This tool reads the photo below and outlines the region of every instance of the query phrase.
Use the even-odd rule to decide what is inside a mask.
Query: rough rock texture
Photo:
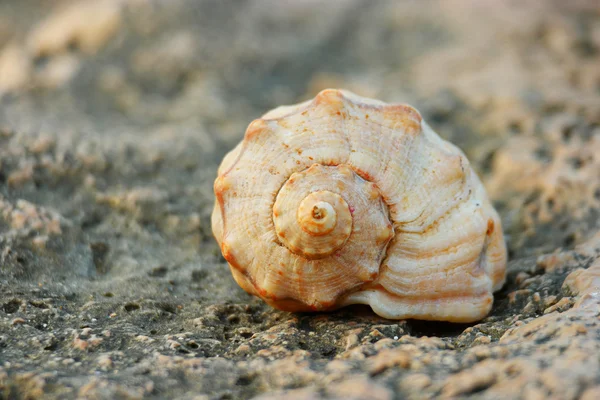
[[[187,399],[295,398],[420,399],[424,398],[529,399],[600,399],[600,39],[600,12],[596,1],[499,2],[463,1],[413,2],[343,0],[334,2],[265,0],[259,1],[176,0],[30,1],[0,2],[0,398]],[[281,313],[248,296],[235,284],[209,231],[213,181],[220,158],[241,138],[248,122],[273,106],[305,100],[326,87],[345,87],[362,95],[409,103],[418,108],[436,131],[464,149],[502,216],[510,254],[508,282],[497,295],[490,317],[470,325],[383,320],[362,306],[317,315]]]

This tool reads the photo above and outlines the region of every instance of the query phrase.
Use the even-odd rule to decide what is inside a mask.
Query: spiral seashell
[[[423,120],[415,109],[406,105],[390,105],[340,90],[329,89],[318,94],[314,100],[295,105],[276,108],[250,124],[243,140],[223,160],[214,185],[216,201],[212,217],[213,231],[235,280],[248,293],[258,296],[272,306],[286,311],[313,311],[330,310],[352,304],[368,304],[378,315],[393,319],[408,318],[468,322],[483,318],[491,309],[494,291],[499,289],[505,281],[506,251],[499,217],[488,200],[482,185],[461,151],[438,136]]]

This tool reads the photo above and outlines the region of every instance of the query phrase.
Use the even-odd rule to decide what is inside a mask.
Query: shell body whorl
[[[291,311],[329,310],[351,304],[369,304],[377,314],[389,318],[410,318],[467,322],[483,318],[490,310],[494,291],[501,287],[505,278],[506,252],[499,218],[486,196],[483,186],[460,150],[438,137],[411,106],[390,105],[339,90],[328,89],[322,92],[312,101],[273,110],[251,123],[242,142],[223,159],[214,187],[217,199],[212,218],[213,232],[238,284],[248,292],[262,298],[273,307]]]

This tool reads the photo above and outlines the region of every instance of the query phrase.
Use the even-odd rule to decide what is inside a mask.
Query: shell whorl
[[[278,196],[274,209],[274,222],[279,240],[294,253],[310,259],[317,259],[329,256],[341,247],[348,239],[352,230],[352,217],[348,205],[341,195],[325,190],[313,192],[302,199],[295,214],[293,208],[284,211],[285,207],[282,203],[286,202]]]
[[[320,236],[330,234],[338,225],[338,214],[340,214],[340,226],[345,227],[339,236],[341,238],[334,241],[336,244],[332,247],[336,248],[347,240],[351,231],[351,215],[347,204],[340,195],[329,191],[318,191],[310,194],[303,199],[298,208],[297,217],[298,224],[303,231],[313,236]],[[278,236],[282,236],[278,230]]]
[[[393,236],[393,230],[387,218],[387,212],[377,188],[362,179],[347,165],[329,166],[315,164],[306,170],[292,174],[278,193],[273,208],[273,219],[278,240],[295,254],[310,260],[323,259],[341,250],[350,237],[354,229],[355,236],[362,236],[361,231],[364,224],[377,231],[381,231],[373,245],[387,244]],[[380,207],[379,220],[372,220],[367,214]],[[369,240],[367,237],[360,240]]]
[[[484,189],[461,151],[435,134],[411,106],[391,105],[338,90],[325,90],[313,100],[293,106],[277,108],[250,124],[243,141],[223,159],[215,184],[216,203],[212,218],[213,231],[235,279],[247,292],[259,296],[275,307],[291,311],[327,310],[355,303],[368,304],[380,315],[390,318],[414,318],[467,322],[482,318],[491,308],[493,291],[501,287],[505,277],[506,251],[499,218],[487,199]]]

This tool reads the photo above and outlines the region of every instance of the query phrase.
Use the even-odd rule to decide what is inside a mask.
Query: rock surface
[[[154,0],[56,1],[1,2],[0,8],[0,398],[188,399],[297,398],[415,399],[436,398],[513,399],[600,399],[600,46],[600,10],[594,0],[533,2],[441,1],[437,2],[281,1]],[[211,235],[212,184],[220,158],[241,138],[248,122],[273,106],[305,100],[325,87],[345,87],[360,94],[415,105],[438,133],[462,147],[479,173],[503,219],[510,255],[508,280],[487,319],[471,325],[383,320],[366,308],[354,307],[327,314],[293,314],[276,311],[245,294],[234,282]]]

